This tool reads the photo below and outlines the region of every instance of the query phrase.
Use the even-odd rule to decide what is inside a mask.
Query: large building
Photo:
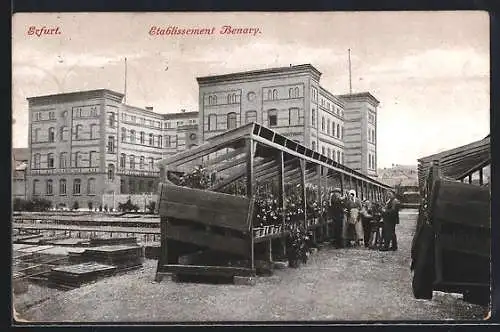
[[[161,114],[153,112],[151,106],[144,109],[123,104],[123,94],[105,89],[35,97],[29,98],[29,167],[27,175],[27,185],[28,197],[41,197],[52,200],[55,205],[71,206],[76,202],[83,208],[91,201],[94,207],[99,206],[103,194],[130,194],[156,192],[159,172],[155,163],[166,155],[197,144],[196,139],[198,112],[182,112],[174,114]],[[195,137],[188,138],[194,133]]]
[[[321,72],[309,64],[268,69],[196,78],[199,85],[199,136],[203,141],[222,132],[250,122],[257,122],[293,139],[322,154],[353,169],[370,176],[377,176],[376,124],[378,100],[368,92],[345,95],[334,95],[320,85]]]

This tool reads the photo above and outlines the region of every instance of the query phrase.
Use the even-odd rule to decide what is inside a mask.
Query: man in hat
[[[343,246],[342,236],[343,232],[344,214],[344,204],[341,195],[341,188],[335,188],[332,193],[330,199],[330,210],[331,216],[334,222],[334,244],[336,248],[342,248]]]
[[[379,250],[384,251],[392,250],[396,251],[398,247],[397,242],[397,238],[395,230],[396,225],[399,224],[399,214],[400,202],[396,197],[394,191],[388,191],[388,198],[385,204],[382,215],[383,217],[383,232],[384,246]]]

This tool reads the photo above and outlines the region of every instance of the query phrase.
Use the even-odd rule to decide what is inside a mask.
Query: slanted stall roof
[[[224,149],[233,149],[233,151],[228,153],[220,159],[220,164],[224,163],[231,164],[231,167],[241,163],[243,167],[246,160],[242,157],[236,158],[245,154],[246,150],[243,149],[245,139],[250,139],[262,146],[271,151],[270,156],[274,155],[281,150],[288,155],[321,166],[357,179],[370,184],[387,189],[391,187],[338,163],[324,155],[310,149],[301,144],[257,123],[250,123],[212,137],[204,144],[192,149],[170,156],[159,162],[159,167],[164,167],[169,170],[177,170],[182,171],[184,166],[189,164],[210,153]],[[255,166],[265,168],[277,167],[274,163],[273,158],[260,157],[256,157]],[[286,163],[285,172],[288,166],[292,167],[292,160]],[[258,168],[255,172],[259,173]],[[259,180],[258,175],[255,179]],[[233,160],[228,162],[229,158]],[[212,164],[217,161],[211,161]]]
[[[490,138],[489,134],[486,138],[469,144],[445,151],[425,157],[419,159],[418,173],[420,189],[423,187],[428,170],[433,161],[439,161],[439,167],[443,176],[457,180],[478,169],[490,163],[491,163],[491,155]]]

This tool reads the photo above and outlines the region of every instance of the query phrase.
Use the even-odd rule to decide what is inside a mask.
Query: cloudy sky
[[[127,103],[139,107],[152,106],[160,113],[178,112],[181,108],[198,111],[198,89],[195,77],[294,64],[310,63],[322,72],[321,85],[335,94],[348,93],[347,49],[351,48],[353,92],[369,91],[381,101],[378,111],[378,167],[386,167],[392,164],[416,164],[417,158],[481,139],[489,133],[489,19],[487,12],[367,12],[329,13],[114,13],[16,14],[13,19],[13,147],[26,147],[28,131],[27,97],[73,91],[104,88],[124,92],[124,57],[128,59]],[[152,26],[188,28],[218,28],[224,25],[258,28],[263,32],[257,35],[153,36],[147,34]],[[37,36],[26,34],[30,27],[60,27],[61,34]]]

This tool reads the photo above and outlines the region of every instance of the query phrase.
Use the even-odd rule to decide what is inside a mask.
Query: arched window
[[[294,97],[297,98],[298,98],[300,93],[299,94],[299,89],[300,88],[296,87],[294,89]]]
[[[33,136],[33,142],[38,142],[40,138],[40,128],[36,128],[34,131]]]
[[[153,135],[151,132],[149,135],[149,145],[152,146],[154,145],[154,140]]]
[[[165,146],[167,147],[171,147],[171,143],[170,136],[168,135],[166,136],[165,137]]]
[[[82,130],[83,126],[79,124],[75,126],[75,139],[77,140],[82,139]]]
[[[140,156],[140,163],[139,165],[140,169],[144,169],[145,163],[145,158],[144,156]]]
[[[60,131],[59,133],[60,137],[60,141],[67,141],[68,137],[68,128],[66,126],[62,126],[61,128],[60,126]]]
[[[140,133],[140,144],[144,144],[145,142],[145,134],[142,130]]]
[[[66,185],[67,182],[66,179],[60,179],[59,182],[59,195],[66,195],[67,186]]]
[[[47,156],[47,164],[48,168],[55,168],[54,155],[53,153],[49,153]]]
[[[121,130],[121,142],[126,142],[126,128],[122,127]]]
[[[217,130],[217,115],[215,114],[210,114],[208,117],[208,131],[212,131]]]
[[[49,179],[46,182],[46,195],[53,195],[53,180]]]
[[[97,165],[97,152],[95,151],[91,151],[89,154],[89,167],[96,167]]]
[[[375,130],[372,130],[372,139],[373,143],[376,143],[376,139]]]
[[[115,114],[113,113],[108,113],[108,123],[110,128],[114,128],[115,124]]]
[[[340,126],[341,125],[337,124],[337,137],[340,138],[341,138],[340,130]]]
[[[216,105],[217,103],[217,96],[214,95],[213,98],[213,104]]]
[[[87,188],[87,194],[90,195],[95,195],[95,178],[90,178],[88,179]]]
[[[73,182],[73,194],[75,195],[79,195],[81,192],[81,180],[79,179],[75,179]]]
[[[237,117],[235,112],[232,112],[227,114],[227,129],[232,129],[236,128],[236,119]]]
[[[268,90],[268,100],[272,100],[272,90]]]
[[[371,144],[372,140],[371,133],[372,133],[370,129],[368,131],[368,142],[370,142]]]
[[[124,169],[125,168],[126,160],[126,156],[123,152],[120,156],[120,162],[119,164],[121,169]]]
[[[311,117],[312,127],[315,128],[316,128],[316,113],[315,109],[312,109],[311,113]]]
[[[33,167],[34,169],[38,169],[40,168],[40,164],[41,156],[39,153],[36,153],[34,156],[34,163]]]
[[[316,151],[316,142],[314,141],[312,141],[311,147],[313,151]]]
[[[228,94],[227,97],[227,103],[229,104],[233,103],[232,96],[232,94]]]
[[[129,157],[130,169],[135,169],[135,157],[134,155],[130,155]]]
[[[114,180],[115,174],[115,165],[113,164],[108,164],[108,179],[110,180]]]
[[[39,195],[40,193],[40,183],[39,185],[40,181],[36,179],[33,182],[33,195]]]
[[[340,151],[337,151],[337,160],[336,158],[337,162],[340,162],[341,156],[341,155]]]
[[[257,122],[257,112],[255,111],[247,111],[246,114],[246,118],[245,123]]]
[[[331,128],[331,123],[329,118],[327,121],[327,133],[329,136]]]
[[[268,123],[270,127],[275,126],[277,126],[278,122],[277,114],[277,110],[275,109],[273,109],[268,111]]]
[[[49,142],[55,142],[55,129],[52,127],[48,129],[48,136]]]
[[[108,136],[108,140],[107,151],[109,153],[114,153],[115,149],[115,137],[113,136]]]
[[[332,122],[332,136],[336,137],[336,126],[335,122]]]
[[[73,164],[74,162],[74,167],[78,167],[80,166],[80,162],[81,154],[79,152],[75,152],[74,155],[74,159]]]
[[[158,137],[158,147],[161,148],[162,148],[163,144],[163,138],[160,134]]]
[[[325,119],[322,115],[321,128],[322,129],[320,130],[325,131]]]
[[[289,111],[289,124],[290,126],[294,125],[298,125],[299,123],[299,109],[297,108],[290,108]]]
[[[63,153],[60,153],[59,159],[60,165],[58,166],[62,169],[65,169],[67,166],[67,154],[66,152],[61,152]]]
[[[278,92],[275,88],[274,90],[273,88],[272,97],[273,100],[278,99]]]
[[[290,88],[289,91],[289,98],[293,98],[293,88]]]
[[[329,147],[327,150],[327,157],[330,158],[331,158],[331,150]]]
[[[136,131],[134,130],[130,130],[130,141],[131,143],[135,143],[136,141]]]
[[[125,183],[126,183],[124,179],[120,179],[120,194],[124,194],[128,193],[126,191]]]

